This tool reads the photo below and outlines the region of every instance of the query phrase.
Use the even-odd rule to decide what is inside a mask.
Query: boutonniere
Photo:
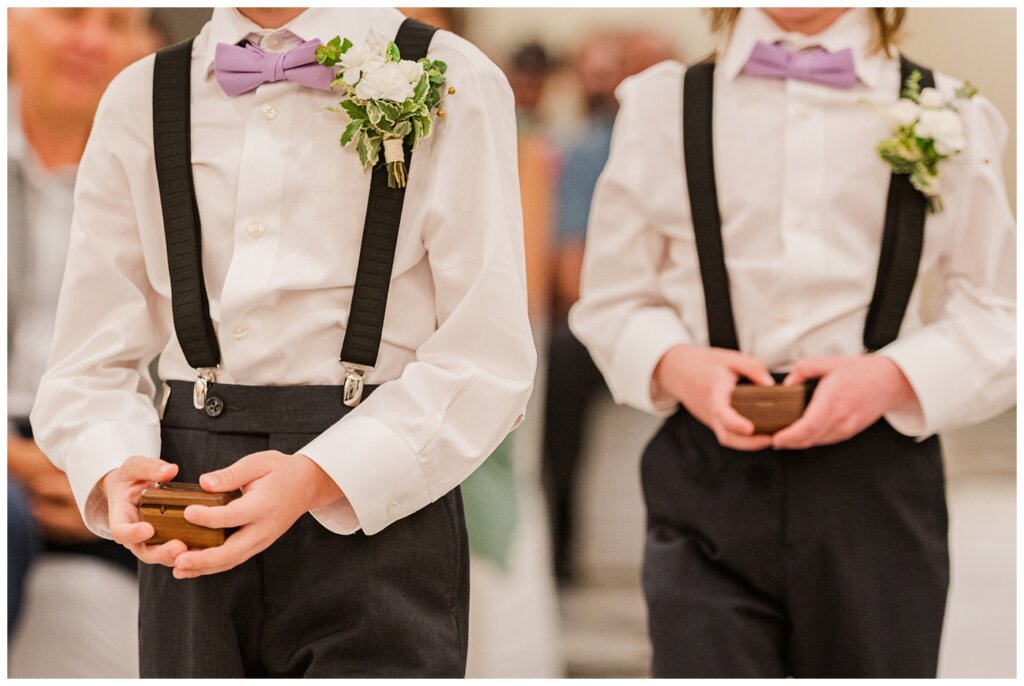
[[[445,113],[440,107],[446,84],[446,64],[442,61],[423,58],[418,61],[402,60],[397,46],[392,41],[374,40],[356,45],[347,39],[335,38],[317,48],[315,55],[318,62],[329,67],[339,66],[332,85],[344,95],[338,106],[328,108],[343,115],[348,121],[340,138],[341,147],[355,145],[362,166],[367,172],[377,164],[382,148],[387,166],[389,188],[402,188],[407,184],[403,143],[414,150],[422,140],[429,137],[433,128],[432,114],[444,119]],[[455,94],[455,88],[447,88],[447,94]]]
[[[927,198],[929,212],[938,213],[942,211],[940,195],[940,164],[961,153],[966,144],[962,119],[958,107],[960,102],[972,98],[977,90],[968,84],[957,89],[953,99],[947,101],[936,88],[920,88],[921,73],[916,70],[907,78],[901,97],[895,104],[881,108],[892,129],[892,135],[878,143],[876,149],[880,157],[898,174],[907,174],[912,185]]]

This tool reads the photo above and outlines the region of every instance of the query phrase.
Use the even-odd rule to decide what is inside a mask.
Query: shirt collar
[[[718,67],[725,78],[731,80],[741,72],[757,42],[775,43],[780,41],[795,49],[816,46],[820,46],[833,53],[850,47],[853,53],[855,72],[860,80],[870,88],[877,84],[884,66],[890,58],[881,50],[872,51],[876,38],[876,26],[868,8],[852,8],[846,11],[826,30],[813,36],[783,30],[765,12],[755,8],[744,8],[740,12],[728,42],[718,50]]]
[[[252,34],[265,35],[287,32],[302,41],[317,39],[325,42],[337,35],[349,38],[355,42],[363,41],[379,8],[374,9],[352,8],[309,8],[278,29],[264,29],[233,8],[215,8],[207,29],[207,37],[202,56],[203,73],[208,76],[213,69],[217,45],[222,42],[234,46]]]

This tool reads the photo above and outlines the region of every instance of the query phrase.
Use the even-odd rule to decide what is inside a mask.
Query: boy
[[[140,61],[118,76],[104,97],[79,173],[74,224],[51,361],[31,418],[46,452],[67,473],[90,529],[128,546],[140,561],[140,669],[143,676],[462,676],[465,666],[468,579],[466,537],[457,486],[522,418],[536,364],[526,310],[512,95],[503,76],[475,47],[453,35],[408,23],[393,9],[218,9],[195,41]],[[339,101],[311,48],[338,35],[358,43],[395,40],[411,60],[425,53],[447,63],[448,96],[431,135],[412,155],[406,192],[388,187],[384,166],[364,175],[355,150],[337,144],[346,122],[326,109]],[[180,540],[151,546],[152,526],[138,521],[137,499],[144,486],[177,478],[219,493],[242,489],[243,496],[223,507],[189,507],[184,518],[202,526],[237,528],[223,546],[188,551]],[[158,353],[165,386],[161,410],[153,409],[145,365]],[[259,58],[239,89],[239,50]]]
[[[988,418],[1013,405],[1015,372],[1014,227],[999,166],[1006,125],[982,96],[960,102],[965,149],[940,165],[942,212],[928,213],[924,196],[880,159],[875,148],[892,130],[874,104],[893,104],[915,70],[948,102],[961,84],[900,59],[893,46],[903,9],[714,9],[712,19],[728,40],[712,65],[661,64],[624,84],[610,159],[595,194],[580,301],[569,318],[620,401],[670,418],[648,446],[641,466],[648,521],[644,572],[655,676],[760,677],[934,677],[948,581],[947,525],[941,459],[935,431]],[[741,376],[758,385],[817,383],[803,417],[774,435],[755,434],[753,423],[730,407],[731,394]],[[923,324],[918,274],[936,268],[943,296],[936,321]]]

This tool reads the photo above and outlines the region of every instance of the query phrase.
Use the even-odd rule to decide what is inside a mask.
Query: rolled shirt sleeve
[[[901,337],[878,353],[893,359],[907,378],[916,393],[920,407],[888,413],[885,418],[902,434],[920,437],[985,420],[1015,405],[1016,392],[1016,224],[1006,196],[1001,161],[1006,139],[1006,124],[990,101],[978,95],[962,108],[968,144],[960,156],[945,163],[942,169],[943,197],[947,211],[955,213],[947,246],[937,266],[939,285],[938,313],[932,323]]]
[[[369,536],[443,496],[471,474],[522,419],[532,387],[537,358],[528,321],[513,97],[504,75],[479,52],[460,73],[449,64],[450,79],[460,85],[449,108],[435,168],[411,166],[410,190],[414,189],[418,174],[435,174],[432,202],[423,236],[435,292],[436,331],[421,344],[399,378],[384,382],[348,415],[297,452],[315,461],[338,485],[346,497],[311,512],[327,529],[344,534],[360,529]]]
[[[666,239],[652,224],[644,202],[650,172],[643,161],[665,154],[659,138],[646,134],[648,112],[664,107],[664,102],[652,102],[652,88],[641,88],[636,77],[625,80],[616,93],[621,105],[613,131],[610,156],[597,184],[591,209],[581,281],[581,296],[570,312],[570,328],[587,347],[596,365],[602,372],[616,401],[656,415],[668,415],[678,403],[653,382],[654,370],[663,355],[674,346],[694,341],[676,310],[662,294],[657,276],[666,253]],[[671,117],[673,112],[662,112],[660,116]]]

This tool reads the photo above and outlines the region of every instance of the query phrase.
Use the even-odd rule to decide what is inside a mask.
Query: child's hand
[[[679,400],[692,415],[711,429],[721,445],[734,449],[752,451],[771,447],[770,436],[754,435],[754,423],[740,414],[731,406],[731,396],[739,378],[743,376],[760,385],[774,385],[774,380],[765,365],[756,359],[732,350],[679,345],[669,350],[662,358],[655,369],[654,379],[660,386]]]
[[[243,495],[227,504],[215,507],[192,505],[184,510],[185,519],[194,524],[214,528],[240,527],[222,545],[204,550],[191,550],[178,556],[174,563],[174,578],[184,579],[226,571],[242,563],[267,548],[291,527],[294,522],[305,513],[334,501],[342,496],[340,489],[320,467],[304,455],[289,455],[274,450],[247,455],[227,468],[200,476],[200,485],[209,492],[228,492],[241,488]]]
[[[100,483],[100,489],[107,498],[109,527],[113,539],[127,548],[141,561],[148,564],[161,564],[174,567],[176,557],[186,551],[186,544],[175,539],[159,545],[148,545],[143,542],[154,536],[155,532],[151,524],[139,521],[138,505],[142,491],[156,482],[170,481],[177,472],[178,466],[157,459],[135,456],[127,459],[122,466],[107,473]]]
[[[777,449],[803,449],[815,446],[834,444],[852,437],[872,425],[888,412],[917,402],[917,397],[909,382],[894,361],[884,356],[867,354],[806,360],[798,361],[784,383],[788,385],[804,383],[806,379],[821,378],[804,416],[772,437],[772,446]]]

